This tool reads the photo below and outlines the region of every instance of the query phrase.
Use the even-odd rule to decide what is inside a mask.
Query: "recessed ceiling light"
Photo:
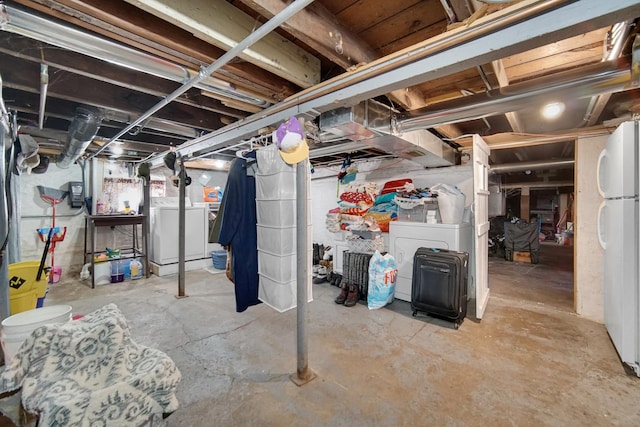
[[[123,150],[122,146],[118,145],[113,145],[115,146],[111,147],[111,152],[116,155],[120,155],[123,154],[124,150]]]
[[[559,117],[563,112],[565,108],[564,103],[560,102],[554,102],[547,104],[543,107],[542,112],[543,117],[550,119],[555,119]]]

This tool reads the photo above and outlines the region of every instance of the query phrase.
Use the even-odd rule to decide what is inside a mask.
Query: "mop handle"
[[[50,228],[49,231],[47,239],[45,243],[45,245],[43,253],[36,278],[36,282],[41,280],[42,273],[46,259],[53,232],[54,228]]]

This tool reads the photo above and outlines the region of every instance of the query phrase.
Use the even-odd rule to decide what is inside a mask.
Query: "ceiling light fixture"
[[[118,145],[113,145],[115,146],[111,147],[111,152],[116,155],[120,155],[123,154],[124,150],[122,146]]]
[[[560,102],[553,102],[545,105],[542,110],[542,114],[545,118],[550,120],[558,118],[564,111],[565,107],[564,103]]]

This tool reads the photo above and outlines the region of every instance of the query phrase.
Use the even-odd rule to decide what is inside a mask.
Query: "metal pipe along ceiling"
[[[495,165],[490,167],[490,172],[495,173],[504,173],[531,170],[538,170],[543,169],[547,170],[552,169],[556,169],[573,168],[575,163],[574,159],[566,159],[564,160],[534,161],[528,162],[520,162],[516,163]]]
[[[533,107],[536,102],[544,102],[552,95],[557,98],[585,98],[605,93],[610,93],[630,89],[630,63],[625,57],[614,61],[603,62],[558,74],[554,76],[549,76],[510,85],[483,93],[442,102],[436,105],[437,109],[431,107],[415,110],[407,114],[402,115],[399,120],[402,131],[408,131],[492,116]]]
[[[66,25],[51,21],[42,17],[27,12],[9,5],[0,5],[0,29],[73,51],[127,68],[176,82],[183,83],[189,80],[195,72],[191,71],[184,67],[165,60],[81,31]],[[195,87],[230,98],[262,107],[270,106],[268,102],[234,90],[231,84],[212,77],[208,77],[198,83]]]
[[[262,128],[286,119],[293,114],[313,118],[322,112],[338,107],[350,106],[394,90],[428,81],[454,73],[464,66],[474,67],[527,48],[538,47],[547,36],[559,32],[568,37],[582,34],[585,25],[610,25],[614,14],[630,14],[640,7],[636,0],[619,0],[605,3],[599,0],[563,1],[552,1],[536,2],[499,18],[484,22],[482,18],[462,29],[445,33],[436,42],[416,45],[311,88],[266,109],[259,114],[254,114],[233,125],[229,125],[179,146],[177,150],[184,155],[218,148],[230,142],[250,136]],[[152,168],[161,165],[164,159],[159,154],[150,161]]]
[[[226,64],[246,49],[264,37],[298,12],[315,0],[295,0],[267,22],[263,24],[210,65],[200,70],[199,74],[192,78],[151,108],[136,120],[109,140],[109,141],[88,158],[93,158],[105,149],[109,145],[116,140],[141,123],[174,100],[179,96],[205,79],[211,74]]]

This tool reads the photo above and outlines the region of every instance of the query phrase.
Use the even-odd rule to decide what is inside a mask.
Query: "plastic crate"
[[[356,253],[364,253],[371,254],[375,252],[376,250],[380,252],[384,252],[384,242],[382,238],[377,239],[351,239],[347,240],[347,244],[350,251]]]

